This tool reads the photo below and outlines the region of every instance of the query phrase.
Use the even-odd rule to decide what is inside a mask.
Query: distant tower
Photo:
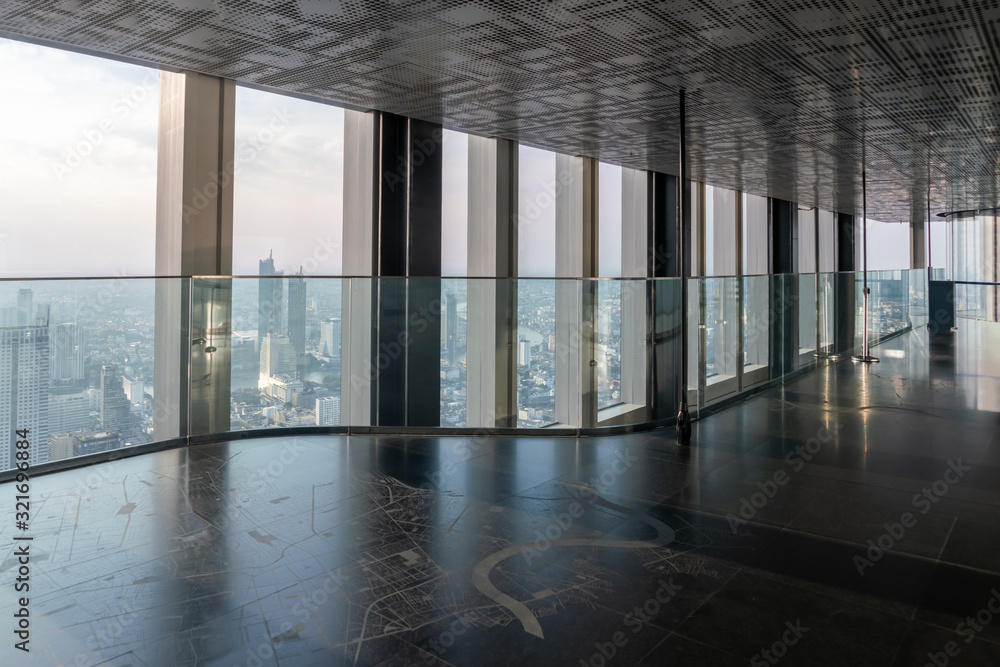
[[[263,343],[264,338],[270,333],[282,333],[283,298],[282,279],[259,279],[258,350]],[[267,259],[259,260],[259,276],[281,276],[282,272],[275,269],[272,251]]]
[[[321,321],[320,354],[331,358],[339,358],[340,344],[341,318],[330,318]]]
[[[287,336],[281,335],[269,334],[265,336],[260,351],[260,370],[258,388],[265,389],[270,383],[270,378],[280,375],[288,375],[294,372],[296,358],[294,349]]]
[[[517,353],[518,357],[517,363],[521,366],[530,367],[531,363],[531,343],[524,338],[521,338],[518,343]]]
[[[289,339],[298,356],[301,357],[305,355],[306,331],[306,282],[303,277],[301,266],[299,273],[288,280],[288,333]]]
[[[119,430],[127,439],[132,437],[130,405],[123,388],[123,376],[115,364],[102,366],[101,373],[101,396],[100,417],[102,429],[107,430]]]
[[[17,305],[17,319],[16,326],[34,326],[33,294],[31,289],[22,288],[18,290]]]
[[[49,456],[48,440],[49,430],[48,404],[49,382],[49,331],[47,327],[22,327],[0,330],[0,405],[5,406],[0,411],[0,454],[7,468],[15,468],[16,437],[15,430],[28,429],[30,466],[46,462]]]
[[[65,323],[51,327],[51,344],[50,377],[53,381],[64,384],[82,380],[84,376],[85,346],[83,342],[83,336],[75,324]]]
[[[457,334],[458,328],[457,305],[457,299],[455,293],[448,293],[445,297],[445,320],[443,330],[445,334],[445,348],[447,352],[448,365],[455,365],[457,356]]]
[[[336,426],[340,425],[340,397],[324,397],[316,400],[316,407],[315,412],[317,426]]]

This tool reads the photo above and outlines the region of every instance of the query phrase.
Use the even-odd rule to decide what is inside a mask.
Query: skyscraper
[[[306,282],[302,276],[302,267],[298,274],[288,280],[288,333],[289,339],[299,358],[305,355],[306,330]]]
[[[442,329],[444,336],[445,349],[447,350],[447,360],[449,365],[455,365],[457,357],[457,336],[458,328],[457,305],[457,296],[453,293],[449,293],[445,295],[444,322]]]
[[[519,366],[531,367],[531,344],[526,338],[521,338],[518,343],[517,354],[517,362]]]
[[[82,333],[75,324],[65,323],[51,327],[50,340],[51,347],[50,356],[50,379],[56,383],[67,384],[82,380],[84,376],[84,353],[85,349]]]
[[[47,326],[15,328],[0,330],[0,405],[11,407],[0,411],[0,451],[10,467],[16,467],[15,450],[18,430],[27,429],[30,455],[29,464],[34,465],[48,461],[48,436],[49,432],[48,403],[49,377],[49,331]]]
[[[260,367],[258,388],[265,391],[269,386],[271,377],[293,373],[295,368],[295,351],[286,335],[267,334],[261,346],[260,351]]]
[[[316,400],[316,407],[315,412],[317,426],[336,426],[340,425],[340,397],[324,397]]]
[[[264,338],[270,333],[279,334],[283,332],[283,299],[282,280],[272,278],[259,280],[259,293],[258,346],[259,350],[263,344]],[[282,276],[282,271],[276,270],[272,251],[268,258],[259,261],[259,276]]]
[[[320,354],[327,357],[338,358],[340,350],[341,322],[341,318],[328,318],[321,321]]]
[[[48,399],[49,423],[49,432],[53,434],[61,434],[86,428],[90,426],[90,408],[88,395],[77,388],[58,388],[50,387]]]
[[[133,429],[130,428],[131,422],[130,404],[124,392],[122,375],[117,366],[112,364],[103,366],[101,372],[101,399],[100,418],[102,428],[106,430],[117,429],[127,439],[133,437]]]
[[[31,289],[22,288],[18,290],[17,305],[17,326],[30,326],[34,325],[33,293]]]

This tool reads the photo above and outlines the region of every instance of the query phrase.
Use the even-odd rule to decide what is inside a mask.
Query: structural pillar
[[[858,247],[856,241],[856,221],[853,215],[837,213],[836,218],[837,273],[834,289],[834,311],[836,315],[834,330],[834,353],[839,356],[851,354],[855,346],[857,309],[855,288],[856,284],[856,272],[858,268]]]
[[[627,168],[622,168],[622,223],[621,274],[623,279],[632,278],[637,280],[623,280],[621,287],[621,401],[628,406],[644,406],[647,420],[650,401],[650,389],[647,379],[649,352],[647,348],[648,312],[650,288],[648,283],[650,250],[649,235],[650,227],[648,218],[649,180],[646,173]]]
[[[556,351],[555,420],[563,426],[590,427],[596,425],[596,345],[594,311],[596,300],[596,283],[592,280],[558,280],[578,278],[594,278],[597,274],[597,233],[598,161],[592,158],[575,157],[559,154],[556,158],[557,184],[556,201],[556,269],[555,273]]]
[[[191,73],[164,72],[160,74],[160,97],[158,135],[155,274],[159,276],[228,275],[232,274],[232,246],[235,92],[233,81]],[[194,285],[188,277],[156,280],[154,342],[154,440],[228,431],[230,419],[231,280],[199,279]]]
[[[343,221],[343,274],[348,277],[342,281],[341,372],[341,423],[356,426],[367,426],[373,423],[372,385],[377,368],[371,351],[378,346],[374,339],[373,314],[375,287],[375,268],[377,264],[377,246],[374,239],[375,184],[377,180],[377,141],[376,128],[377,114],[344,110],[344,149],[345,164],[357,166],[344,171]]]
[[[795,203],[772,198],[770,202],[771,212],[771,274],[782,274],[772,278],[771,297],[771,309],[775,314],[774,323],[770,328],[770,358],[772,366],[772,379],[777,379],[795,369],[799,349],[798,332],[798,281],[795,275],[797,252],[795,231],[798,207]]]
[[[469,135],[468,276],[466,423],[466,427],[516,427],[516,420],[517,236],[517,169],[518,147],[517,142]]]
[[[652,281],[652,317],[651,410],[651,418],[658,420],[675,416],[678,403],[678,390],[682,329],[681,304],[681,281]],[[675,278],[679,276],[677,182],[677,176],[647,171],[647,214],[649,229],[649,264],[646,275],[656,278]]]
[[[373,424],[383,426],[440,426],[441,220],[443,131],[440,125],[380,112],[376,117],[378,166],[373,240],[377,259],[377,290],[375,297],[376,336],[371,353],[375,381],[373,391]]]

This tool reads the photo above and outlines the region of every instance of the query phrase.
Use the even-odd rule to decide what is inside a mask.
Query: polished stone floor
[[[13,650],[14,486],[0,485],[3,508],[0,607],[0,664],[145,666],[374,665],[1000,665],[1000,336],[997,329],[968,325],[951,342],[929,343],[926,331],[917,331],[876,348],[883,362],[870,368],[843,362],[696,423],[693,448],[677,448],[670,431],[587,439],[312,437],[239,441],[141,456],[33,479],[30,655]]]

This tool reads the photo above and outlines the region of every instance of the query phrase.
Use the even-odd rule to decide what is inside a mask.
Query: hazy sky
[[[0,38],[0,90],[4,91],[0,112],[0,276],[75,276],[153,275],[154,269],[155,190],[158,71]]]
[[[234,273],[238,275],[258,275],[260,261],[273,250],[276,267],[287,275],[297,272],[301,265],[305,273],[315,275],[339,275],[342,267],[343,159],[344,111],[340,108],[239,87],[236,94],[236,123],[235,138],[237,167],[234,182]]]
[[[154,269],[158,71],[0,38],[0,86],[6,102],[0,106],[0,277],[35,276],[153,275]],[[236,155],[238,167],[234,182],[234,274],[257,275],[258,261],[273,251],[277,267],[289,275],[303,266],[307,274],[332,275],[342,273],[343,109],[238,87],[236,102]],[[519,156],[519,271],[521,276],[553,276],[555,259],[555,153],[521,145]],[[444,135],[442,276],[466,276],[468,153],[467,136],[447,130]],[[620,276],[621,167],[600,164],[600,276]],[[908,226],[873,222],[869,226],[869,269],[908,268]],[[935,228],[935,266],[944,266],[944,224]]]

